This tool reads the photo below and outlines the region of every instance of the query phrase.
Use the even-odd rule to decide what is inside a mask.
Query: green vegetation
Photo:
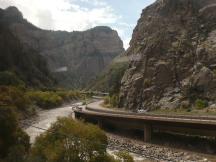
[[[74,100],[81,99],[85,98],[85,96],[76,91],[65,91],[61,90],[57,91],[49,91],[29,90],[24,88],[9,86],[1,86],[0,84],[0,108],[6,106],[11,108],[16,114],[19,120],[20,119],[24,119],[36,114],[36,107],[39,107],[43,109],[48,109],[55,108],[60,106],[64,103],[66,102],[70,102]]]
[[[110,98],[110,105],[114,107],[117,107],[119,102],[119,98],[118,95],[112,95]]]
[[[112,107],[113,108],[118,107],[119,100],[119,96],[116,94],[111,95],[113,96],[108,96],[104,98],[104,106],[107,107]]]
[[[0,85],[14,86],[25,87],[25,83],[13,73],[8,71],[2,71],[4,72],[0,72]]]
[[[110,103],[110,97],[108,96],[107,95],[104,99],[104,105],[109,105]]]
[[[6,159],[6,161],[15,161],[19,160],[20,162],[23,161],[30,147],[28,135],[22,131],[22,130],[18,125],[17,117],[16,114],[12,108],[5,106],[1,106],[0,109],[0,127],[1,131],[0,136],[0,159]]]
[[[112,63],[109,67],[104,73],[104,74],[100,76],[95,80],[94,80],[92,84],[90,84],[89,89],[96,90],[98,90],[108,92],[112,95],[118,93],[120,89],[121,80],[123,76],[125,71],[128,67],[128,63],[126,62],[127,63],[123,62],[125,63]]]
[[[107,144],[108,144],[106,135],[100,128],[91,124],[84,123],[80,121],[75,121],[69,118],[59,118],[57,122],[51,126],[49,130],[37,138],[31,152],[30,159],[33,162],[60,162],[58,161],[64,162],[68,161],[75,162],[116,162],[113,157],[108,156],[106,152]]]
[[[208,102],[204,100],[198,99],[195,101],[195,107],[198,109],[203,109],[207,107],[208,106]]]
[[[19,127],[18,120],[27,118],[36,113],[35,108],[38,106],[45,109],[53,108],[59,106],[63,103],[79,99],[84,99],[92,94],[83,95],[77,91],[72,91],[49,89],[38,90],[28,89],[25,85],[14,73],[8,72],[2,72],[0,75],[0,126],[1,130],[0,137],[0,161],[3,162],[55,162],[59,161],[64,162],[68,161],[85,162],[119,162],[128,157],[126,156],[120,156],[116,159],[106,153],[107,143],[107,138],[104,132],[96,126],[77,121],[67,118],[61,118],[46,132],[37,138],[36,142],[32,149],[30,147],[29,138],[27,134]],[[112,105],[116,105],[117,101],[117,96],[112,96],[110,100]]]
[[[24,89],[15,87],[7,86],[0,86],[0,108],[3,107],[9,107],[14,110],[13,111],[17,113],[18,118],[23,118],[27,116],[35,114],[35,111],[33,106],[31,103],[31,101],[26,94],[26,92]]]
[[[28,90],[27,95],[33,103],[42,108],[47,109],[54,108],[60,106],[64,103],[66,102],[70,102],[70,101],[84,98],[83,94],[82,96],[78,91],[65,91],[62,90],[58,91],[29,91]]]
[[[104,106],[109,107],[118,107],[119,101],[119,94],[121,83],[122,78],[125,72],[128,67],[128,62],[113,62],[110,66],[108,70],[102,75],[98,78],[96,80],[92,86],[91,84],[91,89],[95,90],[99,90],[109,92],[109,96],[104,98],[106,99],[104,101]]]
[[[1,130],[0,139],[0,161],[3,162],[69,162],[67,161],[76,162],[122,162],[120,161],[129,162],[133,162],[133,158],[126,152],[120,152],[116,153],[117,158],[116,159],[112,156],[108,155],[106,151],[108,143],[106,135],[100,128],[92,124],[84,123],[80,121],[76,121],[70,118],[59,118],[57,122],[53,124],[49,130],[37,137],[35,142],[32,148],[30,148],[29,139],[28,135],[22,131],[18,125],[17,119],[16,115],[11,108],[4,107],[3,109],[1,106],[0,113],[0,126]]]
[[[0,36],[1,34],[0,40],[1,44],[0,45],[0,71],[4,73],[4,71],[10,71],[19,76],[20,79],[24,81],[24,82],[27,86],[36,87],[50,87],[54,85],[54,80],[51,75],[47,67],[47,65],[46,61],[43,56],[39,55],[38,51],[33,50],[35,49],[24,48],[22,44],[14,34],[10,30],[9,24],[4,21],[0,21]],[[11,74],[0,74],[1,75],[12,78]],[[2,81],[2,77],[0,77],[0,84]],[[9,80],[13,82],[13,81],[9,79]]]
[[[56,107],[60,106],[63,102],[63,101],[62,97],[61,97],[55,93],[54,92],[50,92],[36,91],[30,91],[26,93],[28,94],[27,95],[33,102],[34,103],[38,106],[42,108],[43,108],[47,109]]]
[[[121,161],[126,162],[134,162],[134,159],[133,158],[128,152],[124,151],[120,151],[116,153],[117,159],[120,161],[118,162],[123,162]]]
[[[69,102],[72,100],[76,100],[85,98],[86,96],[81,94],[79,91],[69,91],[63,90],[59,90],[55,92],[57,93],[56,94],[59,96],[66,102],[68,101]]]

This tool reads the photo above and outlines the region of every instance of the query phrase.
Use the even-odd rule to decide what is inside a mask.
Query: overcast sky
[[[43,29],[60,30],[72,31],[77,30],[82,31],[96,26],[103,25],[109,26],[118,31],[120,36],[124,42],[124,47],[127,48],[130,40],[132,32],[139,18],[143,8],[154,2],[156,0],[0,0],[0,7],[5,8],[9,6],[15,6],[22,12],[24,17],[29,21],[35,25]]]

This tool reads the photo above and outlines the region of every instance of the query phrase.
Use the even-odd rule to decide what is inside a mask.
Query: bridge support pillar
[[[147,124],[146,124],[144,126],[144,142],[150,142],[151,140],[152,130],[151,125]]]
[[[98,120],[97,123],[97,124],[99,128],[103,128],[103,126],[102,121]]]

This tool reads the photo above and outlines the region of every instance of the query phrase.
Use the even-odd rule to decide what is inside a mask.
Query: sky
[[[124,47],[127,48],[129,47],[129,43],[133,30],[136,25],[142,11],[146,7],[156,0],[0,0],[0,8],[6,8],[9,6],[15,6],[22,12],[24,17],[30,22],[35,25],[43,29],[53,30],[74,31],[82,31],[97,26],[109,26],[113,29],[118,31],[119,36],[120,36],[124,43]]]

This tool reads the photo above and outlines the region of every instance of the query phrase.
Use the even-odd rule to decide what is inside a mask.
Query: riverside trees
[[[114,162],[115,160],[111,157],[107,155],[106,150],[108,142],[107,143],[107,138],[104,132],[98,127],[91,124],[84,123],[80,121],[75,121],[69,118],[60,118],[56,123],[52,125],[50,129],[43,134],[38,137],[32,149],[30,160],[34,162],[81,162]]]

